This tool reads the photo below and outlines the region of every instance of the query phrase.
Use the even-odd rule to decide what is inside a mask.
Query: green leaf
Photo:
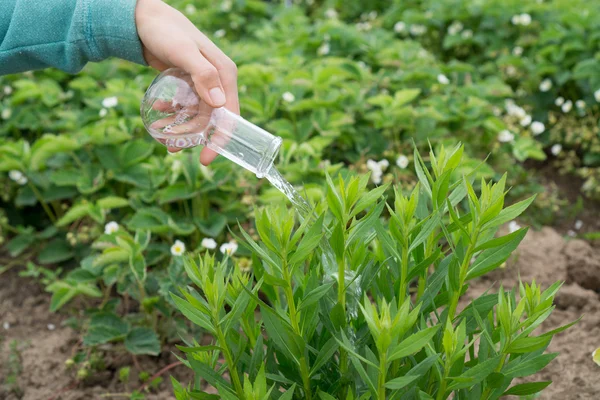
[[[385,387],[389,388],[387,389],[397,390],[401,389],[410,384],[416,380],[420,378],[420,376],[404,376],[393,379],[385,383]]]
[[[509,258],[512,253],[518,246],[525,236],[528,230],[526,227],[519,230],[506,236],[511,236],[511,240],[498,247],[485,250],[477,256],[476,260],[470,268],[467,274],[467,280],[473,279],[489,272],[503,263]]]
[[[531,204],[535,200],[536,196],[532,196],[532,197],[512,205],[501,210],[499,214],[483,225],[482,229],[485,230],[491,228],[496,227],[513,220],[523,213]]]
[[[125,207],[129,206],[129,200],[125,198],[114,196],[109,196],[98,200],[96,204],[103,210],[107,210]]]
[[[409,249],[409,253],[411,252],[428,238],[431,233],[439,224],[439,215],[436,213],[430,217],[428,221],[421,225],[421,229],[418,234],[415,238],[410,245]]]
[[[74,254],[73,250],[65,240],[59,239],[54,239],[45,246],[43,250],[39,253],[38,258],[38,262],[41,264],[53,264],[65,261],[73,258]]]
[[[68,284],[63,282],[55,282],[46,289],[54,294],[51,299],[50,310],[51,312],[55,312],[67,303],[77,295],[77,292],[75,288]]]
[[[539,336],[537,337],[525,337],[519,338],[513,341],[510,345],[507,350],[508,353],[516,354],[523,353],[529,353],[546,347],[550,343],[552,336]]]
[[[417,98],[421,92],[421,89],[404,89],[396,91],[394,98],[394,106],[399,107],[403,106]]]
[[[205,329],[214,335],[217,334],[216,333],[210,321],[209,317],[205,315],[202,311],[197,309],[191,304],[185,300],[171,293],[171,298],[175,303],[177,307],[184,315],[188,319],[195,324]]]
[[[293,399],[293,395],[296,388],[296,384],[293,384],[280,398],[279,396],[279,400],[291,400]]]
[[[199,191],[184,182],[179,182],[168,186],[158,191],[158,200],[161,205],[178,201],[189,199],[194,197],[198,195]]]
[[[146,354],[147,355],[158,355],[160,352],[160,342],[158,336],[154,331],[148,328],[139,327],[131,330],[127,335],[125,339],[125,346],[128,351],[133,354],[138,355]]]
[[[558,353],[551,353],[549,354],[544,354],[525,361],[518,359],[514,362],[514,366],[508,368],[503,371],[504,375],[510,378],[524,377],[527,376],[532,375],[547,366],[551,361],[555,359]]]
[[[94,205],[90,203],[83,203],[72,206],[57,222],[56,225],[60,227],[70,224],[75,221],[83,218],[89,215]]]
[[[464,372],[458,377],[453,377],[450,379],[459,379],[461,380],[456,380],[447,388],[450,390],[463,389],[468,388],[482,381],[493,372],[500,362],[501,356],[497,356],[486,360],[478,364]]]
[[[335,283],[336,282],[332,281],[318,286],[312,290],[305,294],[298,308],[298,313],[307,307],[308,307],[316,303],[328,292],[329,292]]]
[[[129,331],[129,325],[115,314],[107,312],[98,312],[92,316],[89,329],[83,340],[84,345],[91,346],[106,343],[117,340],[123,340]]]
[[[296,365],[300,366],[299,358],[303,356],[295,334],[287,322],[282,321],[280,317],[273,311],[265,307],[261,306],[261,311],[265,328],[269,338],[282,353],[288,358],[296,363]]]
[[[413,354],[421,350],[433,337],[437,332],[441,325],[437,325],[422,330],[401,341],[393,350],[389,358],[389,361],[393,361]]]
[[[194,222],[198,228],[203,234],[213,238],[218,236],[225,228],[227,224],[227,217],[224,215],[213,211],[207,219],[194,218]]]
[[[322,346],[317,357],[314,362],[311,370],[309,376],[313,376],[324,364],[331,360],[331,359],[339,347],[337,340],[335,338],[331,338]]]
[[[553,381],[543,381],[539,382],[532,382],[519,384],[514,386],[510,388],[501,395],[506,396],[510,395],[517,396],[523,396],[532,395],[541,391],[551,384]]]
[[[336,400],[336,398],[332,396],[331,395],[324,392],[319,389],[318,394],[320,399],[325,400]]]
[[[6,247],[11,257],[16,257],[23,253],[30,246],[36,242],[36,238],[32,230],[27,232],[19,234],[12,239],[7,243]]]

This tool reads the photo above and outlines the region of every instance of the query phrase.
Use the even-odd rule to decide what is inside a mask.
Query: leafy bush
[[[570,324],[542,334],[533,333],[553,310],[552,301],[561,285],[560,281],[543,291],[536,283],[519,285],[518,292],[501,290],[496,294],[486,294],[458,307],[472,280],[493,270],[506,261],[526,234],[526,227],[496,238],[497,229],[523,212],[534,198],[504,208],[506,175],[498,183],[482,182],[479,196],[473,189],[471,177],[459,174],[463,146],[430,154],[431,171],[415,151],[415,166],[420,182],[406,196],[397,187],[392,207],[381,196],[386,186],[368,191],[368,176],[328,179],[327,199],[314,206],[314,216],[296,225],[293,212],[271,207],[256,212],[256,227],[261,240],[255,241],[243,230],[244,243],[252,252],[252,273],[244,271],[239,264],[228,259],[217,261],[211,254],[187,259],[183,266],[196,288],[181,288],[181,294],[172,296],[179,309],[188,319],[212,335],[213,343],[204,346],[195,341],[180,349],[186,354],[185,364],[196,372],[195,388],[189,389],[174,381],[177,399],[206,398],[242,399],[291,398],[351,399],[448,398],[452,393],[459,398],[492,399],[511,394],[535,394],[551,382],[511,384],[514,379],[531,375],[547,365],[557,354],[543,354],[553,335],[567,328]],[[201,378],[217,389],[219,396],[205,394],[201,389]],[[381,218],[386,207],[390,215],[388,223]]]

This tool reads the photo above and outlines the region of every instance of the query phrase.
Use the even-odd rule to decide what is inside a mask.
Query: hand
[[[239,115],[239,104],[237,86],[237,68],[234,62],[228,57],[209,39],[201,32],[180,12],[159,0],[138,0],[135,17],[138,34],[144,47],[144,56],[147,63],[151,66],[161,71],[171,67],[178,67],[191,75],[196,91],[203,100],[212,107],[224,107]],[[218,155],[207,147],[201,151],[200,160],[202,164],[207,165]]]

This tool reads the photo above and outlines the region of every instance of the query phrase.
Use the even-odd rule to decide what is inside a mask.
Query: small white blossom
[[[290,103],[294,101],[295,100],[295,96],[290,92],[285,92],[284,94],[283,92],[282,98],[284,101]]]
[[[563,113],[567,113],[571,111],[573,106],[573,104],[571,100],[567,100],[561,107],[561,111],[562,109]]]
[[[368,67],[368,65],[363,61],[359,61],[358,60],[357,65],[363,69],[367,69]]]
[[[532,18],[530,14],[524,13],[520,15],[520,24],[524,26],[528,26],[532,22]]]
[[[54,324],[51,323],[47,325],[48,330],[53,331],[57,328],[56,327]]]
[[[231,0],[224,0],[226,1],[222,1],[220,9],[222,10],[220,11],[226,12],[230,11],[232,7],[232,3]]]
[[[463,25],[460,21],[454,21],[448,28],[448,33],[451,35],[455,35],[459,33],[463,30],[464,26]]]
[[[554,144],[551,148],[551,152],[554,156],[558,156],[561,153],[562,149],[562,145],[560,144]]]
[[[376,19],[378,15],[377,11],[372,11],[368,13],[367,18],[371,20],[375,20]]]
[[[406,169],[407,168],[409,164],[409,160],[407,156],[405,155],[400,155],[397,159],[396,161],[396,165],[400,168],[402,169]]]
[[[450,81],[444,74],[440,74],[437,76],[437,80],[440,84],[445,85],[449,84],[450,82]]]
[[[220,29],[216,31],[215,30],[214,36],[217,38],[222,38],[226,35],[226,31],[224,29]]]
[[[535,122],[532,122],[530,128],[533,134],[537,136],[538,135],[542,134],[545,130],[545,125],[541,122],[537,121],[533,121]]]
[[[576,220],[575,224],[574,225],[575,230],[581,230],[581,229],[583,226],[583,221],[579,220]]]
[[[567,233],[568,236],[571,237],[576,237],[577,235],[577,233],[573,230],[569,230]]]
[[[196,7],[192,4],[188,4],[185,8],[185,13],[188,14],[195,14],[197,10],[196,11]]]
[[[513,47],[512,54],[516,56],[521,56],[523,53],[524,49],[520,46]]]
[[[512,142],[514,139],[514,134],[507,130],[502,130],[498,135],[498,141],[502,143]]]
[[[369,159],[366,164],[368,169],[371,171],[371,179],[374,184],[380,184],[382,180],[383,171],[389,167],[389,163],[386,159],[380,160],[382,161],[377,162],[373,160]]]
[[[102,108],[99,112],[99,116],[102,118],[103,118],[107,115],[108,111],[106,108]]]
[[[515,104],[513,100],[512,99],[508,99],[505,103],[505,107],[507,112],[510,116],[516,117],[520,119],[524,118],[527,114],[523,108]]]
[[[400,21],[399,21],[395,23],[394,27],[394,31],[397,33],[404,33],[406,30],[406,25],[404,22]]]
[[[238,248],[238,244],[234,241],[230,241],[232,242],[225,243],[220,246],[220,252],[223,254],[228,255],[232,255],[236,252]]]
[[[520,25],[520,15],[513,15],[511,18],[511,23],[514,25]]]
[[[8,322],[4,322],[3,325],[3,329],[8,330],[10,329],[10,323]]]
[[[547,92],[552,88],[553,84],[551,80],[547,78],[541,82],[539,86],[539,90],[542,92]]]
[[[105,234],[110,235],[116,233],[119,229],[119,225],[117,222],[113,221],[109,222],[105,225],[105,231],[104,229]]]
[[[413,24],[415,25],[411,25],[409,30],[410,30],[411,35],[416,36],[420,36],[426,33],[427,29],[427,27],[423,25],[419,24]]]
[[[212,238],[203,238],[201,242],[201,246],[204,248],[209,249],[211,250],[216,248],[217,246],[217,242]]]
[[[521,227],[516,221],[511,221],[510,223],[509,221],[508,228],[510,233],[513,233],[522,228]]]
[[[506,72],[508,76],[512,76],[516,75],[517,71],[517,69],[512,65],[508,65],[506,68]]]
[[[594,92],[595,101],[600,102],[600,89],[599,89]]]
[[[109,97],[104,99],[102,102],[102,106],[105,108],[113,108],[117,106],[118,104],[118,98],[115,96],[111,97]]]
[[[172,255],[177,257],[183,255],[186,249],[185,245],[182,241],[178,240],[176,240],[173,245],[172,245],[170,250]]]
[[[317,53],[322,56],[326,55],[330,53],[330,46],[328,42],[325,42],[318,48]]]
[[[492,111],[495,116],[501,116],[502,112],[502,110],[501,109],[497,107],[493,107]]]
[[[18,184],[22,186],[28,183],[28,179],[21,171],[15,170],[10,170],[8,176],[9,174],[9,178]]]
[[[525,115],[520,121],[521,126],[526,127],[530,125],[532,121],[532,117],[529,115]]]
[[[559,107],[563,105],[565,101],[566,100],[562,97],[559,97],[555,99],[555,105]]]
[[[472,38],[473,34],[473,31],[469,29],[466,30],[465,30],[461,33],[461,37],[465,39],[467,39]]]
[[[585,101],[580,99],[575,102],[575,106],[579,109],[581,110],[585,108],[586,106],[586,105]]]
[[[357,30],[362,31],[369,31],[372,27],[370,23],[368,22],[360,22],[356,24],[356,26]]]
[[[336,10],[332,8],[326,9],[325,16],[330,19],[334,19],[338,17],[338,14]]]
[[[4,108],[0,114],[0,115],[2,119],[7,120],[11,117],[12,113],[12,110],[9,108]]]
[[[383,159],[378,162],[378,163],[383,172],[384,171],[389,167],[389,161],[387,159]]]
[[[8,96],[9,95],[13,92],[13,91],[12,87],[7,85],[8,86],[4,86],[3,90],[4,94]]]

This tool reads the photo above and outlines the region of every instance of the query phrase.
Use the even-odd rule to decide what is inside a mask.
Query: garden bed
[[[600,250],[581,240],[567,241],[551,227],[537,231],[531,231],[507,266],[479,279],[469,290],[470,298],[489,289],[496,291],[501,283],[508,288],[516,286],[519,274],[525,282],[534,279],[545,287],[558,280],[567,281],[556,298],[556,310],[542,326],[542,331],[547,331],[585,315],[582,321],[555,337],[548,350],[561,353],[548,367],[532,379],[555,381],[542,395],[541,399],[592,399],[600,390],[600,382],[597,378],[599,367],[592,362],[591,353],[597,346],[600,335]],[[111,354],[106,361],[106,369],[82,383],[76,383],[75,372],[66,370],[65,363],[77,348],[79,337],[71,328],[61,325],[65,319],[63,315],[48,313],[50,296],[35,283],[19,277],[14,270],[3,275],[0,290],[0,322],[10,324],[9,330],[1,330],[0,381],[5,383],[16,367],[21,370],[13,387],[22,390],[20,397],[6,385],[0,386],[0,398],[8,400],[69,400],[111,398],[108,394],[130,392],[141,385],[135,380],[138,371],[129,355],[123,353]],[[138,362],[141,369],[152,374],[177,361],[167,347],[159,357],[139,357]],[[166,378],[158,388],[145,396],[149,400],[162,400],[173,399],[170,384]],[[165,379],[171,372],[182,382],[189,382],[191,377],[187,368],[177,367],[164,374]],[[118,372],[120,367],[132,366],[131,381],[128,386],[120,382]],[[17,363],[9,358],[15,354],[10,345],[16,340],[19,355]],[[48,324],[54,324],[55,330],[48,330]]]

